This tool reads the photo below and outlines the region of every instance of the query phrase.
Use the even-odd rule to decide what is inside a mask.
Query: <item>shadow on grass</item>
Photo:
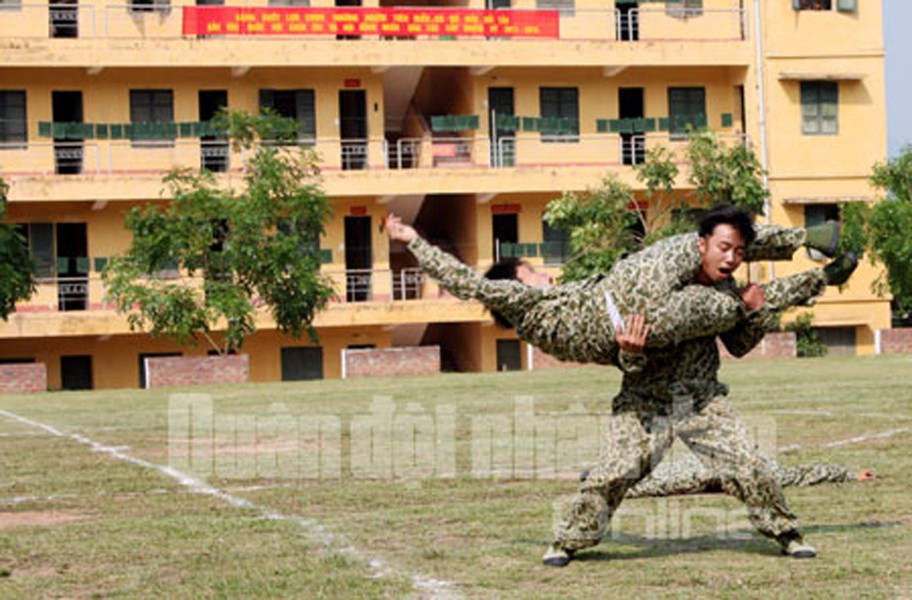
[[[733,532],[729,538],[721,538],[714,534],[682,538],[651,538],[623,533],[619,533],[603,540],[602,544],[594,549],[581,550],[573,560],[583,561],[633,560],[728,550],[759,556],[780,556],[779,547],[772,541],[764,538],[757,534],[744,529]],[[802,531],[807,535],[843,532],[856,532],[867,529],[908,526],[901,521],[874,521],[851,524],[817,525],[802,527]],[[636,550],[609,549],[614,545],[623,546],[639,546]],[[540,540],[533,543],[546,548],[547,543]],[[530,539],[523,543],[532,543]]]

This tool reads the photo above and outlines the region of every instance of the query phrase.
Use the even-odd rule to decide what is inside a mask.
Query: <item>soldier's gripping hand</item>
[[[760,309],[765,303],[765,291],[758,285],[754,283],[751,283],[741,290],[741,297],[748,311],[750,312]]]
[[[625,329],[618,327],[615,330],[615,334],[620,350],[632,354],[637,354],[641,353],[646,344],[646,340],[651,326],[645,322],[645,317],[641,314],[632,314],[628,316]]]
[[[414,228],[402,222],[401,218],[391,212],[384,221],[384,225],[390,240],[402,242],[408,244],[417,237],[417,233]]]

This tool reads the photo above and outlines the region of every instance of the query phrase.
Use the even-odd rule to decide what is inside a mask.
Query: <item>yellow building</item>
[[[688,123],[708,126],[724,141],[749,140],[769,169],[770,222],[799,226],[836,214],[838,203],[872,199],[867,175],[886,150],[884,63],[881,2],[849,0],[684,0],[660,2],[594,0],[432,0],[420,9],[393,1],[312,0],[211,1],[185,6],[154,0],[35,3],[0,0],[0,173],[10,185],[9,220],[21,224],[42,271],[38,293],[0,326],[0,361],[46,362],[50,388],[137,387],[144,356],[175,353],[203,354],[207,347],[183,348],[130,331],[125,318],[107,307],[98,271],[130,243],[122,221],[126,210],[140,203],[164,202],[162,177],[171,168],[206,166],[227,183],[239,181],[245,158],[201,128],[219,107],[256,111],[265,105],[302,121],[305,135],[322,157],[323,183],[335,209],[321,246],[327,251],[325,270],[338,283],[338,298],[317,320],[320,346],[279,336],[266,318],[246,344],[252,381],[341,376],[344,348],[439,344],[445,369],[472,371],[530,367],[530,352],[477,305],[448,298],[415,270],[406,253],[377,232],[380,219],[392,210],[468,263],[483,270],[504,249],[559,271],[564,239],[541,222],[546,204],[566,190],[584,190],[611,172],[638,188],[631,166],[652,146],[683,149],[682,131]],[[876,272],[865,263],[841,294],[831,289],[813,311],[834,350],[874,353],[876,331],[890,326],[889,304],[869,292]],[[806,269],[813,263],[803,254],[792,262],[755,266],[760,278]]]

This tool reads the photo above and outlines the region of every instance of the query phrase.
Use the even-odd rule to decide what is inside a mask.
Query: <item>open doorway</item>
[[[627,165],[641,164],[645,159],[645,132],[634,127],[621,134],[621,152],[622,164]],[[618,88],[619,118],[629,121],[644,118],[644,89],[639,87],[633,88]]]
[[[68,125],[81,125],[83,121],[83,103],[81,91],[52,91],[52,119],[55,125],[54,130],[55,173],[60,174],[80,174],[83,170],[83,148],[84,144],[81,134],[76,127],[69,127]]]
[[[87,241],[87,227],[85,223],[57,223],[56,228],[56,252],[58,303],[58,310],[65,311],[86,310],[88,303],[88,283],[89,263]]]
[[[345,216],[344,222],[346,277],[346,297],[348,302],[368,301],[371,297],[372,279],[372,253],[371,218],[367,216]]]
[[[367,168],[367,135],[367,103],[365,90],[340,90],[339,97],[340,132],[342,170],[361,170]]]
[[[496,262],[502,257],[501,248],[503,244],[514,244],[518,243],[518,215],[515,213],[496,213],[492,215],[493,256]]]
[[[229,163],[228,140],[223,136],[206,135],[200,137],[201,163],[201,168],[214,172],[228,172]],[[199,121],[204,122],[211,121],[221,109],[227,108],[228,99],[226,90],[199,90],[198,99]]]

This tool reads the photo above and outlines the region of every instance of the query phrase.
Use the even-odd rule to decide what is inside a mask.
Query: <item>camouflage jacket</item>
[[[631,370],[625,371],[619,395],[614,399],[613,410],[617,412],[628,410],[666,415],[673,411],[697,409],[714,396],[727,395],[729,389],[717,379],[720,362],[720,355],[715,335],[687,339],[674,346],[663,348],[645,348],[642,359],[649,367],[638,371]],[[736,357],[743,356],[757,345],[767,332],[775,328],[779,308],[808,302],[825,289],[825,276],[821,269],[812,270],[775,280],[765,287],[767,303],[758,310],[745,314],[743,318],[718,336],[729,352]],[[721,296],[739,297],[735,283],[731,279],[718,283],[712,288]]]
[[[664,496],[699,493],[723,492],[722,477],[708,470],[692,452],[684,451],[674,459],[661,462],[652,473],[628,490],[626,497]],[[850,479],[850,472],[844,466],[824,464],[805,464],[792,467],[784,467],[772,460],[774,475],[781,486],[807,486],[830,482],[844,482]]]

